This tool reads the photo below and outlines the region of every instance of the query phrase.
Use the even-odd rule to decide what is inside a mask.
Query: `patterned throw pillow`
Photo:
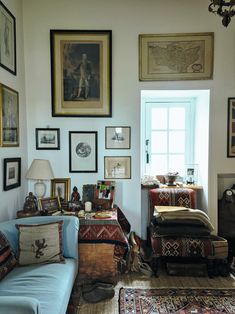
[[[32,224],[28,225],[18,224],[16,226],[19,230],[19,255],[18,259],[19,265],[26,265],[48,263],[53,263],[64,262],[62,237],[63,233],[63,221],[56,222],[45,224]]]
[[[8,241],[4,234],[0,231],[0,280],[1,280],[13,269],[17,262],[17,261],[12,250]]]

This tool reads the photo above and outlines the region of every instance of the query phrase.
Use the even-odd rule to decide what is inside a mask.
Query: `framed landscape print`
[[[21,184],[21,158],[5,158],[3,161],[3,168],[4,166],[3,173],[3,190],[6,191],[20,186]]]
[[[124,156],[120,157],[114,156],[105,156],[104,159],[104,178],[107,179],[130,179],[131,177],[131,157],[129,156]]]
[[[112,114],[112,105],[111,60],[112,34],[111,30],[106,31],[72,30],[50,30],[51,52],[51,66],[52,98],[52,116],[57,117],[63,116],[72,117],[110,117]]]
[[[228,113],[227,132],[227,157],[235,157],[235,98],[228,98]]]
[[[214,42],[214,33],[195,33],[175,34],[143,34],[139,35],[139,81],[157,81],[190,80],[213,79],[213,64]]]
[[[0,3],[0,66],[1,66],[8,71],[15,75],[16,75],[16,23],[15,18],[12,14],[2,2],[1,0]]]
[[[51,180],[51,196],[53,197],[58,196],[60,200],[60,202],[68,202],[70,199],[70,190],[71,182],[70,178],[56,178]]]
[[[108,149],[130,149],[130,143],[131,129],[130,127],[120,126],[111,126],[105,128],[105,148]]]
[[[60,129],[58,128],[36,128],[36,149],[39,150],[45,150],[43,149],[52,150],[52,149],[59,150],[60,148]]]
[[[98,172],[97,153],[97,132],[95,131],[86,132],[76,131],[70,131],[69,134],[69,172]]]
[[[12,147],[19,146],[19,109],[18,96],[18,92],[0,83],[0,146],[7,147]]]

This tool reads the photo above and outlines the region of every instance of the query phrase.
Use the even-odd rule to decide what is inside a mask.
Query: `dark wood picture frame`
[[[48,213],[52,213],[60,210],[61,209],[61,205],[60,200],[58,196],[53,197],[39,198],[38,202],[40,210],[41,210]]]
[[[21,184],[21,158],[17,158],[19,157],[15,158],[4,158],[3,161],[3,190],[6,191],[19,187]]]
[[[112,75],[111,71],[112,53],[112,30],[53,30],[50,30],[51,56],[51,74],[52,106],[52,117],[112,117]]]
[[[37,128],[35,129],[36,143],[36,150],[59,150],[60,148],[60,129],[58,128]]]
[[[235,156],[235,97],[231,97],[229,98],[228,99],[228,104],[227,123],[227,157],[230,158],[234,158]]]
[[[98,154],[97,150],[98,144],[98,131],[69,131],[69,172],[76,172],[87,173],[98,172]]]
[[[0,28],[0,66],[4,68],[6,70],[15,75],[16,75],[16,19],[6,6],[0,0],[0,25],[5,27]]]

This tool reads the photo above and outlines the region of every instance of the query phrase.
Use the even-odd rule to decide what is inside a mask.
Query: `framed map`
[[[213,61],[214,39],[214,33],[189,33],[187,34],[143,34],[139,35],[139,80],[142,81],[190,80],[213,79]]]

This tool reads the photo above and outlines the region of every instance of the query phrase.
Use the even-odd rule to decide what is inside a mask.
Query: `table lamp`
[[[42,181],[45,180],[50,180],[54,178],[54,176],[49,160],[41,159],[34,159],[31,165],[26,174],[26,179],[34,180],[38,180],[37,181],[34,185],[34,190],[35,194],[38,198],[42,198],[45,196],[46,192],[46,184]]]

